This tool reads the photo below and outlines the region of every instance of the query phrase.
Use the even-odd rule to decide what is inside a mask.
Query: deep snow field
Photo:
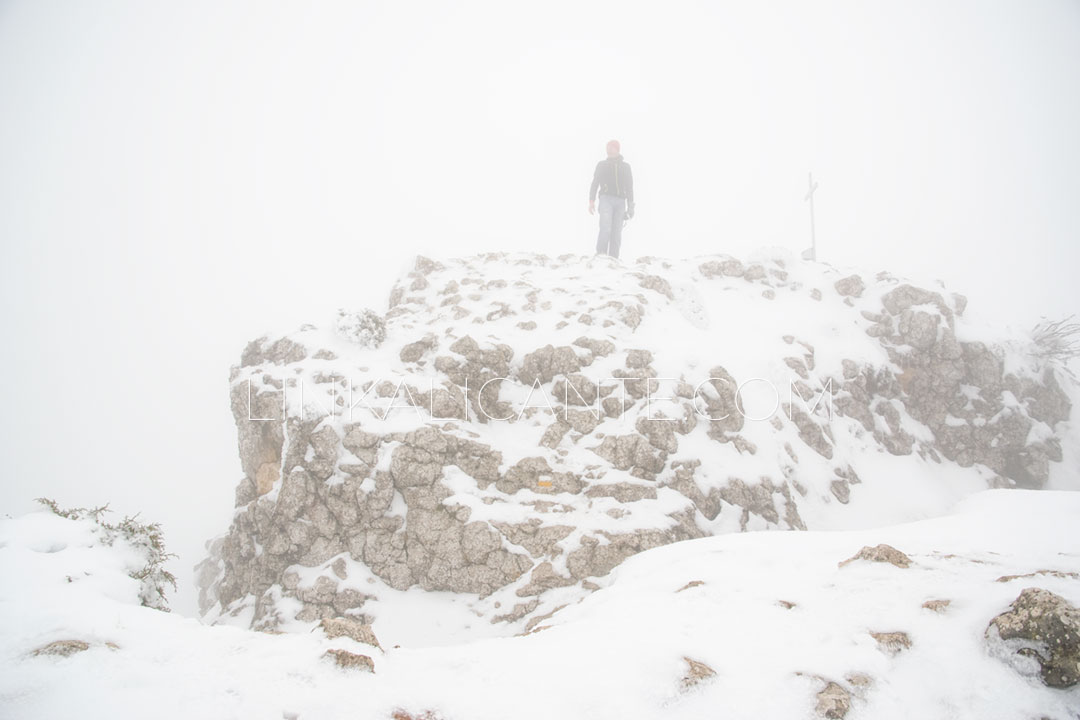
[[[850,718],[1072,718],[1080,709],[1080,688],[1052,690],[997,655],[983,638],[988,623],[1025,588],[1038,585],[1080,605],[1080,493],[1052,491],[988,490],[966,498],[944,517],[869,530],[748,532],[682,542],[640,553],[601,579],[602,589],[553,615],[545,629],[525,636],[474,638],[463,613],[416,589],[401,594],[419,599],[395,619],[374,624],[385,653],[343,638],[328,640],[319,632],[269,634],[198,621],[138,605],[139,583],[126,573],[139,564],[138,553],[120,543],[104,547],[92,521],[66,519],[45,510],[0,522],[0,717],[27,720],[62,718],[388,718],[396,710],[462,720],[581,718],[813,718],[816,694],[831,680],[853,690]],[[862,560],[837,566],[865,545],[890,544],[912,558],[907,568]],[[344,670],[320,656],[331,646],[372,654],[375,674]],[[67,657],[31,654],[35,649],[57,640],[82,640],[90,648]],[[912,645],[894,654],[878,646],[870,632],[906,632]],[[682,690],[687,657],[710,666],[716,674]],[[425,643],[411,624],[442,627],[436,643]],[[932,600],[949,600],[942,613],[922,606]]]

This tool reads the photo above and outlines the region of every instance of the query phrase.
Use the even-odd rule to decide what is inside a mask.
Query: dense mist
[[[248,341],[264,332],[329,321],[338,307],[385,309],[392,282],[419,254],[448,258],[499,251],[592,255],[597,221],[587,213],[589,181],[609,139],[617,138],[634,171],[637,213],[623,233],[623,259],[747,253],[773,245],[797,255],[809,244],[808,172],[814,174],[818,260],[838,267],[940,280],[969,298],[969,316],[987,324],[1030,326],[1043,315],[1058,318],[1080,311],[1074,273],[1080,262],[1080,4],[1066,0],[1033,2],[547,3],[7,2],[0,6],[0,285],[6,331],[0,439],[6,464],[0,512],[22,514],[43,494],[65,505],[101,505],[162,522],[181,585],[172,607],[194,614],[190,569],[202,556],[202,542],[228,526],[239,468],[227,376]]]

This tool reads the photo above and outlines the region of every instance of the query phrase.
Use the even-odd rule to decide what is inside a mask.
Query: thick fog
[[[202,557],[202,541],[227,529],[240,470],[228,400],[228,373],[247,341],[264,332],[326,321],[338,307],[384,309],[390,285],[416,254],[451,256],[491,251],[592,254],[597,220],[587,212],[589,182],[607,140],[617,138],[634,172],[637,213],[623,234],[623,258],[748,252],[765,245],[797,253],[809,245],[808,173],[814,172],[818,259],[833,265],[943,281],[968,297],[979,320],[1019,326],[1080,311],[1080,93],[1080,4],[1072,1],[538,3],[46,2],[7,0],[0,7],[0,279],[4,319],[1,513],[29,511],[42,494],[67,505],[102,505],[162,522],[182,585],[173,608],[194,612],[190,567]]]

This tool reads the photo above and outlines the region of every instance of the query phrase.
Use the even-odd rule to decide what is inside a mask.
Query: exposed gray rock
[[[887,312],[895,316],[916,305],[934,304],[942,314],[948,317],[951,324],[952,311],[945,302],[940,293],[930,291],[907,284],[902,284],[882,297],[882,303]]]
[[[697,580],[693,580],[688,582],[677,590],[674,592],[680,592],[696,587],[704,585],[704,581]]]
[[[557,543],[565,538],[575,529],[568,525],[545,525],[539,518],[535,517],[526,522],[514,524],[497,521],[491,524],[497,529],[513,544],[522,546],[534,557],[554,556],[558,554]]]
[[[574,341],[574,345],[586,348],[592,352],[594,356],[601,357],[609,355],[615,351],[616,347],[610,340],[581,337]]]
[[[571,424],[563,420],[556,419],[546,430],[540,441],[541,446],[553,449],[558,446],[562,439],[572,428]]]
[[[900,631],[892,631],[888,632],[869,632],[876,642],[880,650],[889,655],[896,655],[912,646],[912,642],[907,633]]]
[[[690,689],[715,676],[716,672],[709,666],[706,663],[683,656],[683,659],[687,666],[687,669],[680,681],[680,688],[685,691]]]
[[[625,482],[603,484],[590,486],[586,492],[587,497],[611,497],[622,503],[635,502],[644,499],[653,499],[657,497],[656,487]]]
[[[633,369],[640,369],[649,367],[652,361],[652,353],[644,349],[632,349],[627,352],[626,367]]]
[[[584,435],[590,434],[600,422],[601,418],[599,414],[591,410],[578,410],[567,408],[562,412],[562,416],[574,431]]]
[[[510,376],[510,363],[514,352],[509,346],[502,344],[482,348],[472,337],[467,335],[450,344],[450,351],[459,357],[440,355],[434,359],[435,369],[446,375],[450,383],[467,392],[471,411],[470,418],[484,424],[492,419],[508,416],[509,408],[498,400],[502,381]]]
[[[730,440],[730,434],[740,431],[744,426],[745,414],[737,399],[738,385],[734,377],[720,365],[709,369],[709,378],[697,388],[696,398],[705,404],[702,412],[708,423],[708,435],[723,442]]]
[[[635,425],[637,432],[646,438],[652,447],[665,453],[671,454],[676,452],[678,448],[678,441],[675,433],[677,425],[675,421],[665,418],[655,418],[639,417]]]
[[[674,297],[670,284],[666,279],[655,275],[647,275],[640,280],[640,285],[644,288],[652,290],[664,296],[669,299],[673,299]]]
[[[787,405],[786,410],[789,416],[798,428],[800,439],[822,456],[828,459],[833,457],[833,446],[827,439],[821,427],[810,414],[793,405]]]
[[[556,401],[568,405],[589,407],[594,406],[599,394],[599,389],[596,383],[580,373],[573,373],[558,380],[553,384],[553,396]]]
[[[1060,596],[1041,588],[1027,588],[1014,600],[1009,609],[991,620],[986,631],[987,640],[997,654],[1012,662],[1017,669],[1024,671],[1036,665],[1038,675],[1044,684],[1057,688],[1069,688],[1080,682],[1080,610]]]
[[[708,261],[699,266],[699,270],[703,276],[708,277],[726,276],[733,277],[740,277],[744,275],[744,267],[741,261],[733,258],[729,258],[721,261]]]
[[[370,624],[363,623],[350,618],[337,617],[339,618],[326,618],[320,621],[320,626],[328,638],[347,637],[357,642],[375,647],[383,650]]]
[[[517,377],[523,384],[530,386],[537,382],[544,384],[551,382],[556,375],[567,375],[576,372],[581,369],[581,363],[575,351],[569,346],[563,346],[556,348],[550,344],[523,357],[521,365],[517,372]]]
[[[667,453],[654,447],[648,439],[637,433],[618,436],[606,436],[600,445],[591,450],[620,470],[628,470],[637,476],[651,479],[664,468]]]
[[[743,279],[749,281],[760,280],[766,276],[766,272],[763,265],[757,263],[753,263],[746,266],[743,273]]]
[[[276,365],[289,364],[303,360],[307,355],[307,350],[303,345],[288,338],[281,338],[267,345],[268,338],[264,337],[249,342],[242,354],[240,366],[245,367],[260,365],[269,363]]]
[[[402,362],[417,362],[438,344],[433,336],[429,336],[417,341],[405,345],[399,353],[399,357]]]
[[[559,587],[563,587],[574,584],[574,578],[558,575],[549,561],[543,561],[534,568],[527,584],[516,590],[516,594],[521,597],[533,596],[538,595],[547,590]]]
[[[825,687],[816,696],[817,702],[815,708],[818,715],[829,720],[838,720],[845,717],[851,708],[851,695],[849,691],[837,683],[829,680]]]
[[[625,559],[642,551],[681,540],[701,536],[701,532],[685,522],[674,528],[667,530],[651,530],[622,534],[602,533],[608,542],[602,545],[598,538],[588,536],[584,537],[579,548],[571,552],[567,557],[567,566],[573,578],[577,580],[587,577],[605,575]]]
[[[864,282],[859,275],[850,275],[835,282],[834,287],[840,296],[851,297],[860,297],[863,293],[866,287]]]
[[[66,657],[88,650],[90,646],[85,641],[77,640],[57,640],[36,649],[31,654],[35,656],[48,655]]]
[[[579,492],[584,486],[579,475],[566,472],[557,472],[550,467],[546,459],[542,457],[530,457],[523,459],[508,469],[496,483],[496,489],[511,495],[524,488],[539,493]]]
[[[923,602],[922,607],[936,613],[944,613],[952,602],[947,599],[931,599]]]
[[[880,544],[874,547],[866,546],[861,549],[853,556],[839,563],[840,568],[859,559],[873,562],[882,562],[892,564],[900,568],[908,568],[911,564],[911,560],[906,554],[887,544]]]
[[[370,656],[356,653],[340,649],[329,649],[323,655],[333,660],[338,667],[345,669],[354,669],[373,673],[375,669],[374,662]]]

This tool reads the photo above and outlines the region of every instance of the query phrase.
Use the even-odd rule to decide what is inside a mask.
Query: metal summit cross
[[[811,247],[803,251],[802,258],[816,262],[816,242],[814,222],[814,209],[813,196],[818,186],[813,180],[811,171],[809,174],[809,188],[804,200],[810,202],[810,213]]]

